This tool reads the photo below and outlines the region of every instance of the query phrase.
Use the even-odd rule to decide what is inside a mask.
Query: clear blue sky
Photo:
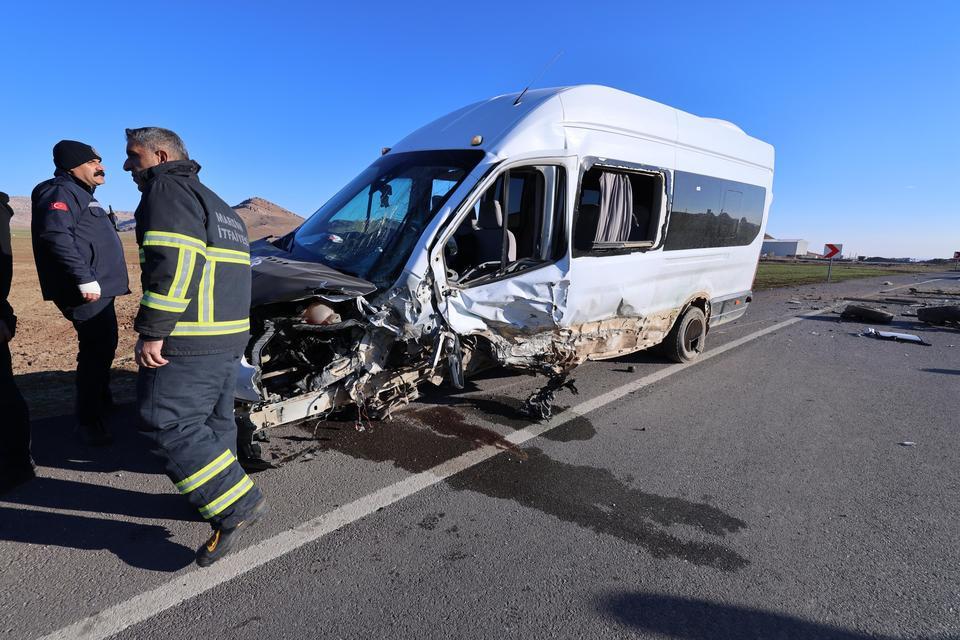
[[[51,146],[62,137],[88,141],[102,153],[108,174],[98,199],[119,209],[134,209],[139,195],[122,166],[125,126],[159,125],[177,130],[203,168],[202,178],[232,204],[256,194],[307,216],[387,147],[421,125],[466,103],[522,89],[559,50],[565,53],[537,82],[538,87],[600,82],[701,115],[725,118],[776,147],[775,198],[767,231],[780,238],[806,238],[816,250],[825,242],[843,242],[847,251],[870,255],[939,257],[960,249],[960,208],[953,193],[960,182],[960,2],[801,2],[789,3],[679,2],[364,2],[323,4],[312,2],[168,2],[16,2],[4,6],[0,58],[2,85],[0,190],[23,196],[52,172]]]

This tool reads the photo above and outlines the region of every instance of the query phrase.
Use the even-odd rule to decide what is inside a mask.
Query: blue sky
[[[537,83],[540,87],[587,83],[607,84],[699,115],[725,118],[776,147],[777,159],[769,232],[778,237],[808,239],[815,250],[825,242],[842,242],[846,251],[869,255],[941,257],[960,249],[960,207],[952,193],[960,182],[960,2],[797,2],[793,3],[623,2],[368,2],[324,4],[309,2],[20,2],[4,7],[4,31],[0,43],[0,73],[5,91],[0,108],[0,190],[23,196],[52,173],[51,146],[63,137],[92,143],[104,157],[108,175],[97,199],[118,209],[134,209],[139,193],[122,169],[125,126],[159,125],[177,130],[203,168],[202,178],[232,204],[256,194],[307,216],[388,146],[419,126],[466,103],[522,89],[559,50],[564,53]]]

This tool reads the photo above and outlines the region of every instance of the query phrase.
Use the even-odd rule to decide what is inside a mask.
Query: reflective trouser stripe
[[[244,475],[243,479],[210,503],[199,508],[200,513],[206,520],[215,516],[238,500],[253,488],[254,484],[248,476]]]
[[[195,473],[181,481],[176,483],[176,488],[182,493],[186,494],[198,488],[217,475],[236,460],[232,452],[228,449],[208,464]]]

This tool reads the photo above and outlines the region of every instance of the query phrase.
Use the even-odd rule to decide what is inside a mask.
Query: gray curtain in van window
[[[628,175],[603,172],[600,177],[600,209],[595,242],[625,242],[629,239],[633,217],[633,193]]]

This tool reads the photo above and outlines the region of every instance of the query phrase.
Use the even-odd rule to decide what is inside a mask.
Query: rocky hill
[[[262,198],[254,197],[237,204],[233,208],[245,223],[251,240],[271,235],[282,235],[299,226],[304,220],[294,213]],[[30,229],[31,206],[29,197],[10,196],[10,204],[14,212],[10,228],[19,229]],[[132,211],[115,211],[120,231],[131,231],[136,227]]]
[[[234,209],[247,226],[249,236],[251,240],[271,235],[281,236],[301,225],[304,220],[300,216],[271,202],[259,197],[253,197],[233,206]]]

